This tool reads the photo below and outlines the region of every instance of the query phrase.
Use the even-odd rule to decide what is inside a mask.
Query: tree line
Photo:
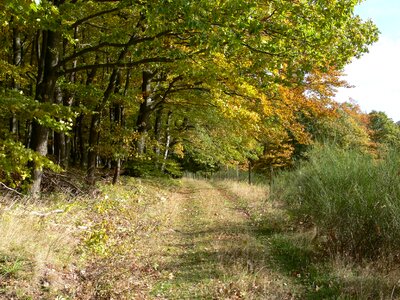
[[[351,119],[356,132],[365,123],[353,107],[340,105],[331,100],[336,88],[347,84],[340,79],[341,71],[352,58],[361,56],[378,37],[378,30],[372,22],[362,20],[353,12],[358,0],[277,0],[263,1],[225,0],[221,1],[199,0],[36,0],[5,0],[0,6],[0,113],[2,117],[0,135],[0,181],[14,188],[29,189],[32,194],[40,193],[43,169],[48,168],[58,171],[72,166],[85,169],[88,183],[94,184],[98,167],[113,168],[116,183],[122,167],[140,175],[149,169],[178,176],[183,169],[192,171],[217,169],[221,164],[235,164],[249,162],[262,170],[272,165],[283,166],[302,154],[303,149],[319,136],[328,136],[334,131],[326,128]]]

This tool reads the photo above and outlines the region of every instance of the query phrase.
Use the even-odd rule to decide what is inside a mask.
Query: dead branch
[[[17,194],[22,197],[24,196],[24,195],[14,189],[9,187],[3,183],[1,182],[0,181],[0,185],[4,187],[4,188]]]
[[[58,210],[54,210],[49,212],[42,212],[34,211],[30,213],[33,215],[41,217],[44,217],[48,216],[52,214],[62,213],[65,211],[61,209],[56,209]]]

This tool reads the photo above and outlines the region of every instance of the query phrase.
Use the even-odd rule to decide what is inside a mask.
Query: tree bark
[[[161,168],[161,172],[165,170],[166,162],[169,153],[169,149],[171,141],[170,126],[172,118],[172,113],[170,110],[167,115],[166,128],[166,132],[165,147],[163,159],[163,163]]]
[[[71,139],[63,132],[55,132],[55,137],[54,141],[55,147],[55,154],[57,158],[57,162],[61,167],[66,168],[68,167],[71,147]],[[62,90],[58,85],[56,88],[56,103],[68,107],[72,107],[74,100],[74,96],[66,90]],[[76,73],[72,72],[70,75],[69,80],[70,83],[76,83]],[[67,45],[67,41],[65,38],[63,41],[63,57],[65,57],[66,49]],[[77,39],[78,28],[74,28],[74,39]],[[72,67],[77,67],[77,59],[72,60]],[[78,46],[74,45],[74,52],[75,54]]]
[[[21,37],[19,32],[17,28],[13,28],[13,44],[12,48],[13,52],[13,64],[14,66],[18,66],[22,65],[22,51],[23,49]],[[15,114],[13,114],[10,119],[10,132],[18,136],[18,122],[17,118]],[[12,84],[12,88],[16,90],[20,90],[20,86],[13,78]]]
[[[162,122],[163,108],[161,107],[156,111],[156,115],[154,127],[154,133],[156,141],[155,152],[158,161],[161,153],[161,136],[162,138],[161,132]]]
[[[117,158],[119,159],[116,159],[115,163],[113,179],[112,184],[116,184],[118,181],[120,176],[121,166],[121,159]]]
[[[92,185],[94,184],[95,180],[95,174],[97,154],[96,145],[98,141],[99,137],[99,128],[101,117],[101,113],[105,107],[111,95],[115,90],[115,88],[120,70],[118,66],[114,66],[112,72],[109,79],[109,83],[103,95],[102,100],[98,104],[92,115],[91,126],[90,124],[89,141],[88,161],[87,176],[87,182]],[[119,54],[118,58],[116,62],[117,64],[122,62],[126,55],[128,54],[130,46],[135,39],[135,35],[132,35],[128,42]]]
[[[41,50],[42,52],[40,56],[38,70],[38,78],[35,99],[43,103],[47,102],[49,103],[53,103],[56,83],[58,76],[57,71],[57,67],[59,59],[59,54],[61,38],[61,34],[58,32],[49,31],[43,31],[42,36],[42,45]],[[30,148],[43,156],[47,156],[47,148],[49,129],[46,127],[38,123],[37,120],[33,120],[32,124],[32,128]],[[40,188],[42,176],[43,175],[42,166],[36,163],[32,163],[32,184],[30,192],[34,195],[40,194]]]
[[[62,167],[65,168],[67,165],[67,149],[66,136],[64,132],[54,132],[54,154],[56,158],[57,163]],[[63,94],[60,88],[56,86],[56,95],[55,99],[57,104],[61,105],[64,104],[63,98]]]
[[[145,153],[146,141],[147,133],[150,127],[150,116],[152,111],[152,107],[153,100],[151,97],[151,81],[155,74],[149,71],[143,71],[142,74],[142,86],[141,86],[143,101],[140,105],[136,125],[137,130],[140,135],[137,145],[139,155]]]
[[[250,159],[248,161],[248,184],[251,185],[252,168],[252,163]]]
[[[96,146],[98,141],[99,131],[98,133],[100,121],[101,115],[100,117],[100,112],[96,111],[92,114],[89,136],[88,161],[87,164],[88,164],[87,169],[87,181],[90,185],[94,185],[95,181],[95,175],[97,156],[97,151]]]
[[[82,112],[78,117],[77,119],[76,130],[77,137],[76,138],[77,147],[79,148],[79,159],[80,167],[83,168],[86,164],[87,166],[88,158],[88,147],[86,147],[89,142],[84,139],[83,130],[85,116]],[[97,68],[93,68],[87,75],[85,85],[88,86],[92,84],[96,76],[97,72]],[[96,65],[98,63],[100,58],[98,54],[96,54],[95,61]]]
[[[115,103],[113,110],[112,130],[115,130],[116,127],[119,127],[120,129],[125,126],[123,109],[123,105],[120,103]],[[112,163],[114,166],[114,172],[112,184],[116,184],[119,180],[121,169],[121,160],[120,153],[117,153],[118,157],[114,159]],[[130,77],[130,71],[128,71],[126,75],[125,84],[123,94],[124,98],[126,95],[129,87]],[[115,93],[119,93],[119,89],[121,85],[121,75],[119,72],[119,77],[115,89]],[[116,142],[116,143],[120,144],[124,142],[121,137],[119,137]]]

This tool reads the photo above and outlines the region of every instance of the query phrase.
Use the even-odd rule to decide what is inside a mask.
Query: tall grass
[[[283,198],[289,204],[291,211],[295,217],[309,219],[318,229],[319,235],[327,244],[330,250],[347,254],[359,259],[376,257],[381,255],[386,256],[396,252],[400,244],[400,154],[391,151],[379,160],[374,159],[371,155],[351,150],[340,150],[330,146],[316,147],[309,153],[310,161],[304,163],[295,171],[283,174],[278,178],[276,195]]]

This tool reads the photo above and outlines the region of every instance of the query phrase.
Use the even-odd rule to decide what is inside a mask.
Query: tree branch
[[[5,183],[0,182],[0,185],[4,187],[6,189],[15,193],[20,196],[24,196],[24,195],[14,189],[11,188],[4,184]]]
[[[266,22],[267,21],[273,17],[277,10],[276,8],[271,14],[267,16],[260,20],[263,22]]]
[[[82,19],[78,20],[70,26],[73,28],[77,27],[82,24],[89,20],[90,20],[99,16],[100,16],[121,10],[121,7],[118,7],[107,10],[98,12],[94,14],[88,16]],[[106,1],[101,1],[104,2]],[[116,1],[111,1],[114,2]]]
[[[123,47],[127,47],[139,44],[140,43],[148,41],[151,41],[163,36],[172,35],[172,31],[163,31],[153,36],[138,38],[140,37],[135,38],[131,38],[129,42],[125,43],[118,43],[102,42],[94,46],[85,48],[67,57],[66,57],[61,61],[60,61],[59,65],[62,65],[69,61],[73,60],[85,54],[96,51],[100,50],[101,48],[108,47],[118,48]]]
[[[115,67],[124,68],[130,68],[143,64],[155,62],[162,62],[167,63],[176,61],[176,59],[174,59],[166,57],[154,57],[152,58],[147,58],[132,62],[117,62],[111,63],[95,64],[80,66],[75,68],[65,69],[64,71],[60,71],[59,75],[63,75],[68,74],[73,72],[77,72],[86,70],[90,70],[102,68],[111,68]]]
[[[271,56],[280,56],[283,54],[279,53],[272,53],[262,50],[255,48],[249,45],[250,44],[243,43],[243,45],[252,51],[259,53],[265,54]]]

